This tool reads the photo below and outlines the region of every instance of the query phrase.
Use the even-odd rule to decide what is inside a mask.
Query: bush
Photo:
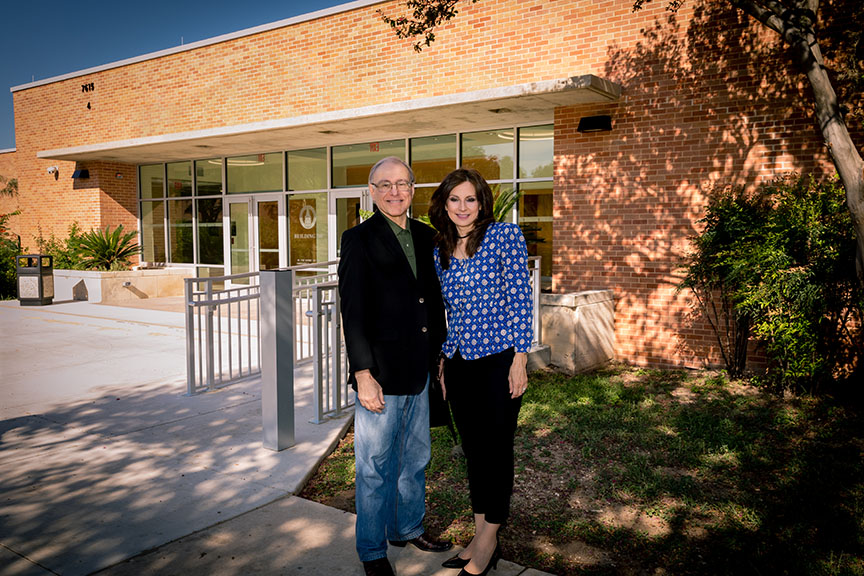
[[[20,213],[16,211],[8,214],[0,214],[0,300],[12,299],[17,296],[16,279],[16,263],[15,258],[20,252],[20,248],[16,237],[8,231],[7,224],[9,218]]]
[[[87,268],[81,260],[81,250],[80,246],[82,234],[78,226],[77,222],[73,222],[68,229],[68,236],[63,239],[59,239],[52,233],[47,240],[42,236],[41,226],[39,229],[39,235],[36,241],[38,253],[50,255],[53,257],[53,267],[56,269],[78,270]]]
[[[694,251],[687,263],[687,276],[680,286],[693,289],[698,304],[717,334],[728,368],[731,358],[741,360],[730,368],[743,371],[746,338],[741,342],[741,335],[750,332],[769,360],[765,370],[755,381],[779,390],[815,391],[824,384],[850,376],[864,357],[862,338],[862,314],[864,310],[864,290],[856,274],[854,229],[845,202],[845,193],[837,180],[819,182],[807,177],[787,176],[762,187],[756,193],[748,195],[740,190],[726,189],[715,192],[710,200],[703,233],[694,240]],[[730,354],[729,337],[724,332],[730,325],[739,327]]]
[[[89,269],[100,270],[124,270],[130,267],[130,258],[140,252],[140,248],[134,240],[137,235],[136,231],[124,233],[122,225],[118,225],[112,232],[109,225],[105,230],[97,229],[81,235],[79,246],[83,264]]]

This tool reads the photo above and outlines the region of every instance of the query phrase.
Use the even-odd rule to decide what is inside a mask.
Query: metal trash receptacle
[[[17,287],[18,297],[21,306],[32,306],[52,304],[54,295],[53,261],[53,257],[49,255],[30,254],[16,256]]]

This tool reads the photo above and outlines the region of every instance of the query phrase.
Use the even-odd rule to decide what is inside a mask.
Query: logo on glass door
[[[299,215],[299,222],[302,227],[307,230],[311,229],[315,226],[316,222],[316,213],[314,207],[310,205],[304,205],[301,209]]]

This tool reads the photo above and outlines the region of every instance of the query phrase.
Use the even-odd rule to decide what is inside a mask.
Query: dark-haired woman
[[[515,224],[496,222],[493,213],[493,196],[489,185],[476,170],[458,169],[447,176],[433,194],[429,212],[431,221],[438,231],[435,261],[447,312],[448,336],[442,350],[445,357],[439,370],[445,397],[449,399],[467,461],[470,494],[475,523],[475,536],[460,554],[444,562],[444,567],[461,568],[460,576],[484,575],[497,566],[499,557],[498,530],[508,517],[514,477],[514,438],[522,397],[527,386],[526,361],[532,338],[532,300],[527,261],[526,243],[519,227]]]

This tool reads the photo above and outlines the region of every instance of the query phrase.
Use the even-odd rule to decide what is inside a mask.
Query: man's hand
[[[372,412],[379,413],[383,411],[385,404],[383,392],[382,388],[371,374],[368,369],[355,372],[355,377],[357,381],[357,399],[363,407]]]

